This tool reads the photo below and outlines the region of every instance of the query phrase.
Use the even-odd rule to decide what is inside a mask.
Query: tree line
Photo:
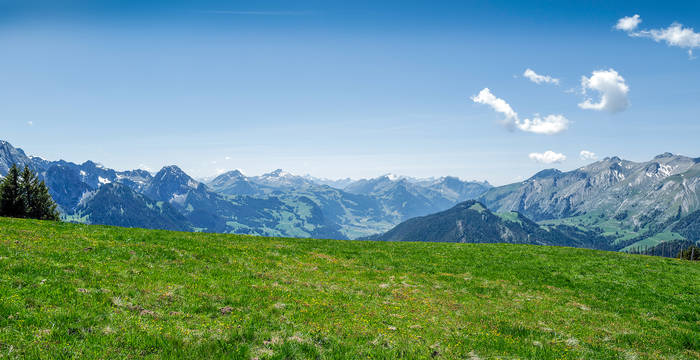
[[[667,257],[696,261],[700,261],[700,246],[693,241],[683,240],[675,240],[660,243],[660,244],[650,247],[638,247],[630,250],[629,253],[636,254]]]
[[[57,206],[50,195],[47,187],[44,182],[38,178],[37,174],[26,165],[21,173],[16,164],[14,163],[0,183],[0,216],[4,217],[27,218],[43,220],[52,220],[56,221],[60,219]]]

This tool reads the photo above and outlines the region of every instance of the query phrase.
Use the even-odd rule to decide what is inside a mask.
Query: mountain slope
[[[314,182],[301,176],[294,175],[281,169],[277,169],[269,173],[249,178],[250,181],[256,184],[267,193],[277,193],[292,190],[298,190],[307,188],[317,186]]]
[[[376,178],[359,180],[345,187],[344,191],[355,194],[361,194],[376,197],[384,208],[386,212],[395,216],[397,222],[403,221],[413,217],[425,215],[446,209],[461,201],[472,199],[481,194],[490,188],[488,184],[469,182],[464,182],[454,177],[446,177],[435,180],[426,180],[422,181],[394,175],[386,175]]]
[[[22,168],[26,165],[30,165],[34,169],[32,160],[26,155],[22,149],[15,148],[9,143],[5,141],[0,140],[0,177],[5,176],[12,165],[15,164]]]
[[[431,191],[448,200],[453,203],[457,203],[471,199],[475,199],[493,187],[488,182],[464,181],[456,177],[447,176],[436,179],[424,180],[415,181],[414,183]]]
[[[237,170],[233,170],[220,175],[214,178],[214,179],[207,183],[208,187],[213,191],[226,195],[250,195],[261,194],[262,190],[258,186],[239,171]]]
[[[279,171],[260,177],[260,181],[265,183],[264,191],[256,189],[263,187],[250,181],[241,174],[230,173],[227,178],[216,178],[214,183],[225,187],[224,193],[254,193],[257,197],[241,196],[228,196],[215,193],[189,176],[177,166],[166,166],[153,176],[145,170],[116,171],[90,161],[80,164],[63,161],[48,161],[38,158],[33,158],[6,142],[1,142],[0,147],[0,175],[7,172],[2,165],[27,164],[38,172],[41,179],[45,181],[53,198],[64,218],[70,221],[123,226],[139,226],[147,228],[217,232],[235,232],[247,234],[294,237],[347,238],[336,223],[326,217],[318,205],[302,194],[296,194],[289,188],[298,184],[301,178]],[[246,190],[243,185],[235,190],[231,187],[236,175],[249,186]],[[314,185],[310,181],[303,180],[303,184]],[[277,197],[268,195],[274,192],[280,193]]]
[[[341,239],[347,238],[339,230],[337,225],[327,220],[319,207],[307,198],[282,199],[278,197],[224,196],[208,190],[204,184],[200,184],[196,189],[191,189],[175,198],[171,203],[199,230],[210,232],[218,232],[273,236],[296,237],[311,237]]]
[[[682,218],[674,224],[672,230],[677,233],[684,237],[689,241],[700,242],[700,209]]]
[[[459,204],[449,210],[405,221],[386,233],[375,239],[385,241],[420,241],[443,242],[478,243],[505,243],[591,247],[596,246],[589,242],[569,236],[557,230],[542,227],[518,213],[512,213],[502,216],[494,214],[477,201],[471,200]]]
[[[634,240],[640,241],[667,230],[673,222],[700,208],[700,159],[664,153],[647,162],[636,163],[615,157],[602,160],[572,171],[545,170],[523,182],[490,189],[478,199],[495,212],[517,211],[534,220],[552,225],[563,224],[599,229],[602,234],[618,237],[614,242]]]
[[[128,186],[116,183],[111,183],[100,187],[94,194],[90,194],[83,199],[77,207],[73,218],[79,219],[83,222],[91,224],[106,224],[127,227],[187,231],[192,229],[186,219],[169,204],[164,202],[156,202],[131,190]]]
[[[666,218],[677,215],[679,207],[683,213],[689,213],[700,207],[700,199],[697,194],[700,189],[700,160],[666,153],[658,156],[651,161],[639,163],[623,160],[617,157],[609,158],[569,172],[561,172],[557,170],[544,170],[524,182],[491,189],[479,198],[486,206],[495,211],[518,211],[535,220],[555,219],[579,215],[585,212],[596,210],[604,210],[613,215],[628,212],[630,221],[639,223],[641,216],[655,213],[655,217]]]
[[[320,208],[307,198],[298,196],[287,196],[283,199],[275,196],[260,195],[255,197],[244,195],[229,196],[212,191],[205,185],[197,182],[176,166],[167,166],[160,170],[144,187],[144,194],[151,198],[171,204],[199,231],[275,236],[332,238],[341,239],[346,238],[339,230],[338,226],[326,218]],[[231,190],[231,186],[249,183],[241,173],[230,173],[225,176],[214,179],[212,183],[222,191]]]
[[[344,237],[352,239],[385,231],[397,223],[396,215],[386,212],[386,210],[375,197],[349,193],[327,186],[314,185],[306,188],[289,191],[279,195],[280,198],[293,203],[297,199],[303,198],[311,201],[318,206],[328,221],[337,224]]]
[[[359,180],[351,183],[343,190],[320,184],[321,180],[309,176],[301,177],[279,169],[261,176],[247,177],[236,170],[221,175],[206,184],[215,192],[226,195],[278,196],[291,203],[301,198],[308,198],[318,206],[328,220],[340,226],[341,231],[347,238],[357,238],[386,231],[405,219],[446,209],[460,201],[476,197],[491,187],[486,183],[465,182],[453,177],[421,181],[413,179],[387,175],[374,179]]]
[[[157,172],[143,188],[143,194],[154,200],[168,202],[181,203],[188,192],[198,187],[199,183],[196,181],[175,165],[163,167],[158,173]]]

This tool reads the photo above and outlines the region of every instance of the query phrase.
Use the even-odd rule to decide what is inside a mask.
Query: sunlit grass
[[[0,358],[248,358],[271,359],[298,358],[522,358],[535,359],[700,358],[700,265],[676,260],[569,248],[490,244],[398,243],[268,238],[229,235],[183,233],[7,219],[0,219]]]

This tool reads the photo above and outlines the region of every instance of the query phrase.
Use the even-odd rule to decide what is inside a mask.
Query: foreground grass
[[[578,249],[513,245],[360,242],[269,238],[208,234],[197,234],[43,222],[0,218],[0,358],[249,358],[272,359],[303,358],[524,358],[535,359],[700,358],[700,265],[676,260]]]

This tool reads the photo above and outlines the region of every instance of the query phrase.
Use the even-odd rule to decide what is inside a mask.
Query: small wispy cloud
[[[625,32],[631,37],[637,37],[650,38],[657,42],[664,42],[669,46],[677,47],[686,49],[690,58],[694,60],[693,50],[700,47],[700,33],[695,32],[693,28],[685,27],[681,24],[676,22],[665,28],[635,31],[642,21],[638,14],[631,17],[624,17],[619,20],[614,28]]]
[[[529,158],[535,161],[540,163],[547,164],[560,163],[566,160],[566,156],[561,153],[557,153],[549,150],[542,153],[530,153]]]
[[[259,16],[294,16],[311,15],[317,13],[314,11],[267,11],[245,10],[202,10],[197,13],[208,14],[224,15]]]
[[[492,94],[489,88],[484,88],[476,95],[471,97],[472,101],[476,103],[484,104],[489,106],[495,111],[502,114],[510,121],[517,121],[518,115],[506,101]]]
[[[506,117],[504,125],[511,129],[516,128],[522,131],[540,134],[552,135],[563,131],[567,129],[570,123],[568,119],[562,115],[558,114],[553,114],[542,117],[537,114],[531,119],[520,120],[519,116],[505,100],[497,97],[491,93],[490,88],[484,88],[476,95],[470,98],[476,103],[488,105],[495,111],[502,114]]]
[[[579,155],[580,159],[583,160],[593,160],[597,158],[597,155],[593,152],[586,150],[582,150]]]
[[[27,121],[27,125],[32,126],[34,125],[33,121]]]
[[[523,74],[524,77],[537,84],[548,83],[559,85],[560,80],[556,78],[546,75],[537,74],[534,70],[527,68]]]
[[[619,30],[626,31],[632,31],[637,28],[637,27],[642,21],[639,15],[635,14],[634,16],[620,18],[616,24],[615,28]]]
[[[542,117],[537,114],[531,119],[525,119],[521,121],[516,121],[515,126],[522,131],[550,135],[559,133],[567,129],[570,121],[565,117],[559,114],[552,114]]]

